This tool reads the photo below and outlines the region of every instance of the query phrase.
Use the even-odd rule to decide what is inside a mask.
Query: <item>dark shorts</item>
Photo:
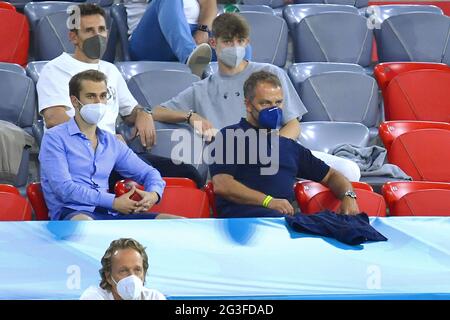
[[[155,219],[158,214],[154,213],[132,214],[125,214],[117,213],[113,214],[109,213],[107,209],[99,207],[96,207],[93,212],[83,211],[73,209],[64,207],[61,211],[60,216],[60,220],[71,220],[75,216],[79,214],[84,214],[90,217],[94,220],[119,220],[142,219]]]

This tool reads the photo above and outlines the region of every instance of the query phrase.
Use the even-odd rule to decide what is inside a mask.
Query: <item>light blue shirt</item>
[[[43,138],[39,155],[41,170],[41,184],[45,200],[49,211],[49,215],[52,220],[58,220],[63,207],[70,208],[76,210],[92,212],[97,206],[112,210],[115,195],[108,192],[108,179],[113,169],[123,176],[134,180],[139,183],[144,185],[146,191],[157,192],[161,199],[165,184],[158,171],[147,164],[113,134],[97,128],[98,144],[95,153],[90,141],[80,130],[75,120],[71,118],[68,122],[61,124],[46,131]]]

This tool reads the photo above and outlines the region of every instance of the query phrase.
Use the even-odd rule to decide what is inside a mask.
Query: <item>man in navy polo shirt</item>
[[[217,201],[216,206],[220,217],[277,217],[294,214],[294,209],[291,204],[294,199],[293,185],[298,177],[319,182],[329,187],[336,196],[342,200],[340,210],[344,214],[357,214],[359,210],[351,183],[339,172],[331,168],[321,160],[313,156],[311,152],[293,140],[279,135],[277,130],[281,125],[283,102],[283,93],[280,81],[276,75],[266,71],[260,71],[252,74],[246,81],[244,85],[244,98],[246,110],[246,119],[242,118],[239,123],[222,129],[211,147],[211,160],[210,171]]]

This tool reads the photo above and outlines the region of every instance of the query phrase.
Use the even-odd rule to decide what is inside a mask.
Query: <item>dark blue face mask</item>
[[[260,111],[258,120],[260,128],[271,129],[278,129],[281,127],[282,121],[282,109],[278,107],[274,106]]]

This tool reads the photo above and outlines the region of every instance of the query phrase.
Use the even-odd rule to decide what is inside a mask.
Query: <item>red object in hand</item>
[[[127,180],[121,180],[116,182],[114,189],[114,191],[116,195],[116,197],[119,197],[128,192],[131,190],[133,185],[138,189],[145,191],[144,186],[141,185],[134,181],[130,179],[125,179]],[[139,201],[143,198],[136,192],[129,198],[135,201]]]

